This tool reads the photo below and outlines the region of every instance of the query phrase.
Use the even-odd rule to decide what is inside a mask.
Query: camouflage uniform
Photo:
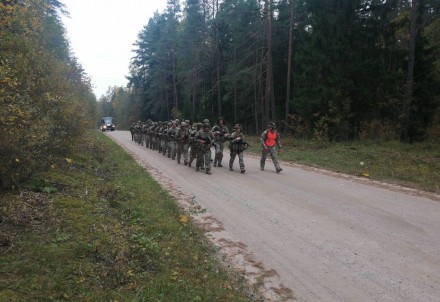
[[[224,142],[229,134],[229,130],[228,129],[224,124],[224,120],[223,118],[219,118],[217,123],[218,124],[213,127],[211,131],[212,131],[215,140],[213,144],[215,148],[214,168],[218,165],[218,167],[222,167],[222,160],[223,156]]]
[[[248,147],[248,145],[245,140],[243,133],[241,132],[242,128],[240,124],[236,124],[234,128],[236,131],[231,134],[229,138],[230,140],[229,147],[230,151],[230,155],[229,170],[233,172],[233,164],[237,155],[238,155],[239,160],[239,164],[241,173],[245,173],[244,158],[243,154],[244,150]]]
[[[165,122],[163,122],[162,125],[159,130],[160,145],[159,149],[159,153],[162,153],[165,157],[166,153],[166,142],[167,126]]]
[[[153,138],[152,137],[153,144],[153,150],[159,150],[160,139],[159,136],[159,131],[161,122],[158,122],[154,124],[153,133],[152,132]]]
[[[199,171],[200,167],[202,167],[203,163],[205,164],[206,174],[211,174],[211,145],[213,138],[210,128],[209,124],[204,124],[202,129],[198,131],[195,137],[198,143],[198,150],[196,166],[196,171]]]
[[[169,128],[167,134],[167,150],[168,158],[170,158],[173,160],[175,159],[176,155],[177,143],[175,139],[176,132],[177,130],[175,122],[171,123],[169,123]]]
[[[195,123],[194,122],[192,130],[190,131],[189,138],[190,158],[188,164],[189,167],[191,167],[193,160],[197,158],[198,150],[198,144],[195,136],[200,129],[201,126],[199,124]]]
[[[149,141],[149,148],[154,150],[155,140],[155,135],[154,130],[156,122],[152,122],[147,131],[147,133]]]
[[[264,170],[266,158],[269,153],[271,157],[277,172],[278,173],[282,171],[279,160],[277,156],[277,148],[281,150],[281,145],[279,139],[279,134],[275,128],[275,123],[269,123],[268,125],[268,129],[263,132],[260,138],[260,141],[263,148],[262,153],[262,155],[260,161],[260,170]],[[276,135],[275,142],[276,143],[272,146],[267,145],[268,142],[267,137],[269,130],[272,133]]]
[[[140,146],[142,143],[142,125],[141,121],[138,121],[135,126],[134,129],[134,138],[135,142],[139,144]]]
[[[130,130],[132,141],[134,141],[135,137],[135,123],[131,123],[133,124],[131,125],[129,130]]]
[[[188,126],[186,122],[182,122],[180,126],[177,130],[175,138],[176,138],[177,144],[177,163],[180,164],[181,156],[183,153],[184,163],[186,166],[188,163],[188,158],[189,140],[190,132],[188,128]]]
[[[143,134],[146,148],[149,148],[150,142],[149,129],[152,123],[152,122],[149,118],[146,123],[143,127]]]

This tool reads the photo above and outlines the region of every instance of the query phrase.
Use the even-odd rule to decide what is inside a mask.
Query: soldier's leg
[[[182,153],[183,145],[180,143],[178,143],[177,146],[177,151],[176,155],[177,159],[177,163],[180,164],[181,155]]]
[[[278,158],[276,149],[275,147],[271,147],[270,150],[270,154],[277,173],[281,172],[282,170],[280,166],[280,163]]]
[[[260,169],[263,170],[264,170],[265,164],[266,159],[269,152],[269,149],[263,148],[262,153],[262,155],[260,161]]]
[[[220,149],[220,142],[216,141],[217,142],[214,142],[215,151],[214,162],[214,167],[217,167],[218,161],[219,163],[219,158],[218,153]]]
[[[196,170],[197,171],[199,171],[202,166],[204,163],[204,152],[202,148],[198,148],[197,153]]]
[[[214,162],[213,166],[216,167],[217,167],[217,163],[218,159],[217,154],[217,149],[218,143],[216,142],[213,143],[215,149]]]
[[[205,158],[205,166],[206,172],[207,174],[211,174],[211,150],[209,147],[205,152],[204,156]]]
[[[244,158],[244,154],[245,153],[241,152],[238,154],[239,160],[240,169],[241,173],[245,173],[246,171],[245,172]]]
[[[182,147],[183,156],[184,160],[184,164],[187,165],[188,163],[188,148],[189,148],[188,144],[183,144]]]
[[[191,167],[193,161],[196,157],[197,153],[196,151],[196,147],[195,146],[191,146],[190,151],[190,159],[188,165],[188,167]]]
[[[218,160],[218,167],[222,167],[223,152],[224,148],[224,144],[223,142],[219,142]]]
[[[172,142],[172,150],[171,152],[172,160],[175,160],[177,152],[177,144],[176,142]]]
[[[168,158],[172,157],[171,156],[171,144],[170,142],[166,142],[166,152],[165,152]]]
[[[231,171],[233,171],[233,164],[235,160],[235,158],[237,154],[235,151],[231,151],[230,154],[229,169]]]

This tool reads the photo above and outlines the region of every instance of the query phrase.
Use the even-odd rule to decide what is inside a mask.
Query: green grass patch
[[[313,140],[299,140],[287,137],[281,140],[283,148],[279,155],[281,159],[292,162],[326,169],[330,170],[392,183],[429,191],[440,193],[440,144],[427,142],[425,143],[405,144],[398,142],[388,142],[384,143],[370,142],[321,143]],[[249,135],[248,140],[252,146],[249,151],[257,155],[261,154],[261,148],[257,137]]]
[[[99,132],[92,132],[74,157],[55,159],[49,172],[42,174],[19,192],[8,192],[0,195],[0,301],[255,301],[247,287],[242,276],[224,269],[219,262],[214,249],[197,226],[181,220],[182,211],[177,204],[159,184],[124,151]]]

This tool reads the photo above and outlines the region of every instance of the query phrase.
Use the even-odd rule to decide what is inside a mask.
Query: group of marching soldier
[[[211,174],[211,169],[212,161],[214,167],[222,167],[223,151],[225,142],[229,140],[229,147],[231,151],[231,159],[229,163],[230,170],[233,171],[233,161],[238,154],[241,173],[245,173],[243,157],[243,152],[248,146],[241,131],[241,124],[236,124],[234,128],[234,132],[230,133],[224,122],[224,118],[219,118],[216,124],[212,128],[208,119],[203,120],[203,123],[196,123],[190,124],[189,119],[181,122],[178,119],[166,122],[154,122],[150,119],[145,122],[134,123],[130,129],[132,136],[132,140],[153,150],[155,150],[173,160],[177,159],[177,163],[180,164],[183,156],[183,164],[191,167],[195,159],[196,161],[196,171],[205,170],[206,174]],[[215,156],[213,161],[211,159],[211,146],[215,147]]]
[[[212,128],[209,119],[203,120],[203,123],[190,123],[189,119],[181,122],[178,119],[165,122],[154,122],[149,119],[145,122],[141,122],[133,123],[130,129],[132,140],[153,150],[155,150],[173,160],[177,159],[177,163],[180,164],[183,156],[183,164],[189,167],[192,166],[194,159],[196,159],[196,171],[204,170],[207,174],[211,174],[211,165],[213,161],[213,167],[222,167],[224,143],[227,142],[230,152],[229,171],[233,171],[233,164],[238,155],[240,171],[242,173],[246,173],[243,156],[243,151],[249,146],[244,137],[242,131],[242,127],[239,123],[234,126],[234,131],[230,133],[223,118],[219,118],[216,123]],[[280,148],[277,131],[275,136],[271,135],[269,123],[269,129],[264,132],[262,136],[264,140],[262,143],[263,148],[262,157],[260,163],[260,169],[264,171],[264,165],[267,155],[270,154],[274,162],[277,172],[281,172],[276,154],[275,144]],[[215,155],[214,160],[211,160],[211,146],[215,147]],[[276,126],[273,123],[273,131]]]

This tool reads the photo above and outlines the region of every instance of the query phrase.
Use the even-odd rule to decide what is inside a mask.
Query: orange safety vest
[[[271,131],[267,131],[266,142],[265,141],[266,146],[271,147],[275,146],[276,142],[277,134],[276,130],[273,134]]]

